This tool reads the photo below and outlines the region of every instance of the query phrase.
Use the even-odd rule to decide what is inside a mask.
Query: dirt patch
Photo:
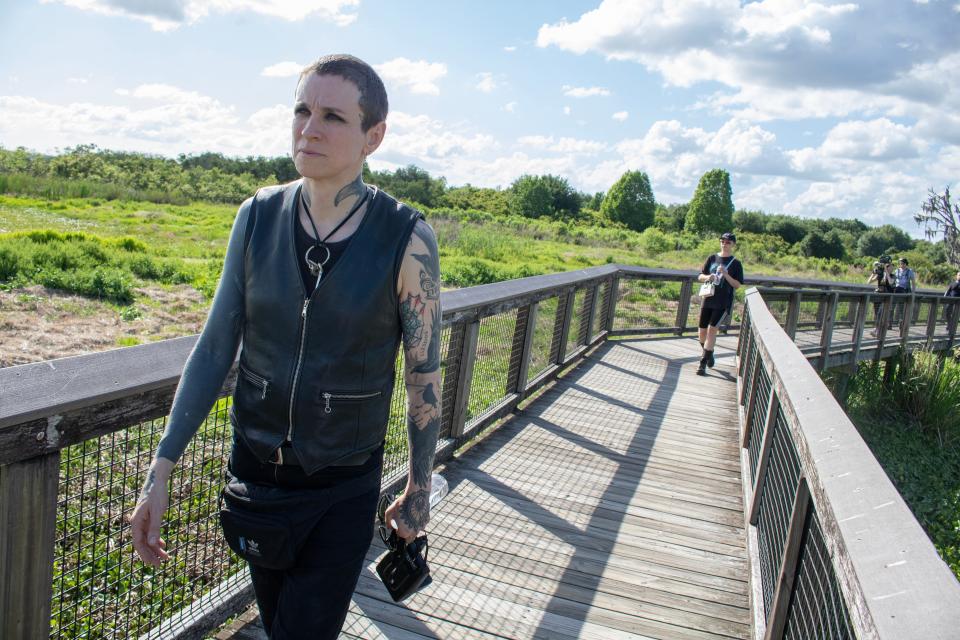
[[[208,303],[198,291],[186,286],[167,289],[148,287],[137,289],[137,301],[129,307],[120,309],[99,301],[38,286],[0,292],[0,367],[4,367],[107,350],[115,348],[198,333],[206,316]]]

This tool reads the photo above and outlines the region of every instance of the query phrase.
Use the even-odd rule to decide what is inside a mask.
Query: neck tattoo
[[[323,266],[329,261],[331,254],[326,241],[345,225],[362,206],[367,200],[369,193],[359,176],[357,180],[344,187],[337,195],[338,199],[347,188],[351,188],[359,182],[361,191],[357,192],[358,199],[341,221],[328,233],[321,239],[320,235],[315,224],[306,199],[301,189],[301,199],[314,235],[314,244],[308,248],[304,255],[304,259],[310,273],[317,278],[318,285],[323,273]],[[317,257],[323,256],[321,260],[314,260],[311,253],[317,249]],[[335,198],[335,203],[339,201]]]

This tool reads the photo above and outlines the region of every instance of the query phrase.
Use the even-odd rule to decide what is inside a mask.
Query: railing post
[[[866,324],[866,320],[871,301],[871,297],[868,292],[860,298],[859,305],[853,330],[852,341],[852,362],[850,368],[851,375],[855,374],[858,368],[859,353],[864,331]]]
[[[828,297],[825,303],[820,303],[823,310],[823,316],[821,338],[821,352],[819,366],[819,371],[822,372],[827,369],[829,358],[829,353],[832,342],[833,331],[838,301],[838,293],[833,291]]]
[[[925,344],[927,351],[931,348],[936,331],[936,323],[939,298],[931,298],[929,302],[929,312],[926,330],[926,340]]]
[[[522,399],[526,388],[530,358],[539,303],[533,303],[518,309],[508,372],[506,394],[515,393]]]
[[[0,465],[0,638],[48,638],[50,633],[53,569],[60,454],[57,452],[6,465]]]
[[[952,349],[956,334],[957,323],[960,318],[960,302],[955,301],[950,305],[950,309],[948,319],[948,338],[946,350],[949,351]]]
[[[610,281],[610,290],[607,303],[606,320],[603,329],[609,332],[613,330],[616,308],[619,296],[619,290],[620,276],[614,276]]]
[[[468,404],[473,375],[475,367],[476,352],[480,323],[478,319],[464,325],[464,330],[458,362],[458,369],[452,407],[450,429],[450,437],[456,438],[462,435],[466,421],[468,410]]]
[[[692,280],[686,278],[681,285],[676,321],[676,327],[675,332],[677,336],[682,336],[686,328],[686,324],[688,319],[690,302],[692,294]]]
[[[909,294],[902,310],[902,317],[900,327],[901,348],[906,351],[909,338],[909,333],[913,318],[913,314],[915,302],[915,294]]]
[[[588,336],[587,343],[591,343],[595,340],[597,336],[602,330],[599,325],[599,319],[602,313],[601,304],[602,306],[602,294],[603,282],[597,282],[594,287],[591,306],[588,321]],[[594,331],[595,324],[597,325]]]
[[[590,331],[592,324],[593,316],[596,305],[596,300],[599,289],[599,285],[595,285],[588,289],[585,293],[580,312],[581,314],[581,322],[579,328],[577,339],[577,346],[589,344],[591,335]]]
[[[555,320],[555,330],[553,343],[551,347],[551,359],[554,364],[562,365],[565,359],[568,336],[573,314],[576,289],[573,289],[566,294],[559,297],[557,313]]]
[[[884,297],[881,307],[880,317],[878,321],[878,343],[876,349],[875,361],[882,359],[882,351],[885,343],[888,326],[892,322],[893,306],[893,301],[892,294],[886,293]]]
[[[766,629],[765,640],[778,640],[782,638],[791,597],[793,593],[799,554],[810,501],[810,493],[805,476],[801,475],[793,505],[778,578]]]
[[[788,308],[786,321],[785,332],[791,340],[795,340],[800,310],[801,298],[801,291],[795,291],[791,293]]]

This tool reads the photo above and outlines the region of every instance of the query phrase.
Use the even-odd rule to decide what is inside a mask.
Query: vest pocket
[[[382,391],[362,392],[334,392],[321,392],[320,396],[322,403],[322,409],[325,414],[330,414],[337,410],[338,406],[344,403],[356,403],[374,399],[382,395]]]
[[[256,394],[260,400],[265,400],[270,384],[269,380],[250,370],[241,364],[238,368],[238,372],[241,378],[248,384],[253,386]]]

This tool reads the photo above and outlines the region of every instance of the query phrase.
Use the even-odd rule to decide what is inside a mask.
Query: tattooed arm
[[[395,520],[399,536],[411,541],[429,522],[429,494],[434,457],[440,423],[440,329],[441,315],[439,292],[440,276],[437,244],[432,228],[421,220],[416,225],[402,263],[398,287],[405,359],[405,381],[408,397],[407,425],[410,456],[410,468],[405,492],[387,511],[387,521]]]

